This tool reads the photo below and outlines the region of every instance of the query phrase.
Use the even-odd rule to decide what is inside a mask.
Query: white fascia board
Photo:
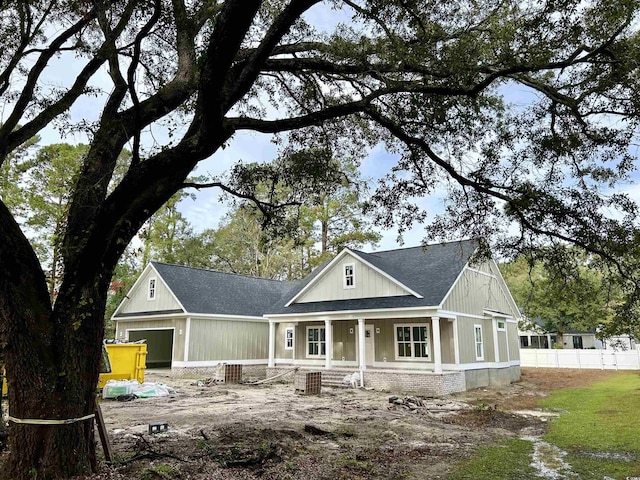
[[[123,300],[115,311],[111,318],[113,320],[117,320],[115,317],[120,310],[122,306],[129,298],[129,294],[134,291],[144,277],[148,270],[153,270],[156,274],[156,279],[162,281],[162,283],[170,293],[178,305],[183,311],[183,312],[188,313],[186,309],[175,294],[164,280],[157,270],[153,265],[151,261],[145,268],[129,291],[125,296]]]
[[[377,267],[355,253],[356,252],[351,252],[353,256],[384,277],[399,287],[403,289],[417,298],[424,298],[424,297],[390,275],[386,272]]]
[[[114,318],[114,320],[119,322],[126,321],[138,321],[150,319],[167,318],[178,318],[189,317],[196,320],[201,319],[221,320],[232,321],[239,321],[252,322],[267,323],[267,319],[263,317],[216,314],[203,314],[184,312],[185,313],[165,314],[167,313],[155,315],[151,313],[149,314]]]
[[[320,273],[303,288],[292,298],[285,304],[286,307],[290,306],[292,303],[306,292],[315,284],[319,281],[319,279],[323,278],[330,269],[346,255],[351,251],[347,248],[345,248],[332,260],[328,263]]]
[[[377,319],[398,318],[394,315],[400,313],[410,317],[416,317],[420,318],[427,317],[436,316],[437,306],[427,306],[425,307],[405,307],[381,309],[333,311],[281,314],[266,314],[265,317],[276,323],[291,322],[291,318],[299,319],[300,322],[309,321],[319,321],[327,319],[336,320],[356,320],[360,318],[373,319]],[[301,317],[317,317],[305,320]]]
[[[442,307],[446,302],[448,298],[451,294],[453,290],[460,280],[465,271],[468,266],[468,263],[466,263],[459,273],[457,277],[450,287],[445,295],[441,301],[439,306],[438,307],[439,311]]]
[[[141,282],[142,279],[149,270],[153,269],[158,277],[160,276],[157,271],[152,265],[150,261],[138,277],[131,288],[129,290],[112,315],[111,319],[115,321],[115,316],[119,313],[124,304],[130,299],[130,295],[138,286]]]
[[[493,258],[491,258],[492,264],[496,272],[496,279],[501,283],[502,287],[506,294],[509,302],[511,303],[514,310],[515,316],[511,317],[520,320],[522,316],[516,302],[511,293],[503,277],[497,264]]]
[[[309,290],[311,286],[318,282],[322,278],[324,277],[327,272],[345,256],[349,255],[363,263],[396,285],[417,298],[423,298],[423,296],[408,287],[387,273],[361,257],[354,252],[347,248],[345,248],[330,262],[325,267],[318,275],[301,290],[285,305],[287,307]]]
[[[509,319],[513,319],[513,316],[505,313],[492,310],[488,309],[483,309],[483,314],[490,317],[494,318],[498,318],[507,320]]]

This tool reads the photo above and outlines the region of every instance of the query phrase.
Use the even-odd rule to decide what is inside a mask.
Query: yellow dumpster
[[[144,381],[144,375],[146,366],[147,344],[131,343],[124,343],[122,344],[106,344],[106,348],[108,353],[111,369],[111,373],[100,373],[98,387],[103,388],[106,382],[111,379],[118,380],[137,380],[142,384]],[[7,395],[7,384],[5,374],[4,365],[2,371],[2,396]]]
[[[102,389],[108,380],[136,380],[143,384],[146,365],[147,345],[139,343],[122,343],[120,344],[106,344],[106,348],[108,353],[111,369],[111,373],[100,373],[98,387]]]

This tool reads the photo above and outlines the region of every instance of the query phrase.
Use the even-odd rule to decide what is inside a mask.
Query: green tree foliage
[[[541,319],[543,330],[557,334],[559,346],[563,344],[562,336],[571,329],[582,331],[596,330],[604,332],[608,326],[614,323],[616,308],[621,302],[620,290],[610,283],[598,272],[588,267],[591,259],[576,249],[561,248],[554,252],[539,252],[532,256],[521,255],[515,261],[502,264],[501,270],[517,304],[521,307],[527,318],[533,321]],[[558,260],[559,255],[563,257],[562,262],[543,263],[551,255]]]
[[[232,0],[205,2],[119,0],[111,2],[3,2],[0,6],[0,97],[4,106],[0,138],[0,169],[14,152],[47,127],[86,134],[91,143],[74,183],[60,249],[64,271],[55,304],[51,302],[45,272],[10,207],[0,201],[0,337],[12,387],[8,395],[16,418],[80,418],[94,411],[107,293],[119,258],[143,224],[180,189],[199,162],[214,155],[245,131],[274,134],[284,149],[331,148],[335,157],[358,156],[380,142],[399,157],[398,164],[373,198],[379,221],[405,228],[426,214],[413,200],[445,190],[445,213],[429,224],[428,237],[488,235],[495,245],[510,253],[555,242],[572,243],[599,256],[596,265],[609,266],[627,295],[618,317],[637,322],[640,294],[637,204],[620,191],[635,167],[632,152],[638,124],[639,7],[638,0],[526,2],[511,0],[470,1],[290,0]],[[84,475],[97,466],[92,422],[78,422],[45,430],[19,424],[11,425],[9,475],[15,479]],[[279,207],[244,186],[243,169],[234,169],[224,181],[208,183],[254,203],[268,219]],[[318,30],[309,22],[320,9],[341,8],[348,21]],[[133,150],[127,172],[112,190],[109,186],[125,145]],[[88,97],[99,115],[76,122],[70,110]],[[69,78],[52,80],[54,68],[73,58]],[[504,96],[510,91],[524,95],[524,102],[512,102]],[[322,172],[312,157],[299,166]],[[154,135],[162,127],[171,134],[167,141]],[[514,237],[507,228],[513,224],[521,230]]]
[[[269,278],[300,279],[325,260],[333,256],[346,247],[357,248],[378,242],[380,237],[363,213],[363,199],[367,191],[367,183],[361,176],[356,163],[351,159],[335,160],[329,151],[322,149],[308,149],[281,157],[268,166],[254,164],[241,167],[244,173],[255,185],[254,196],[263,199],[263,205],[279,205],[276,209],[261,209],[248,202],[235,202],[234,207],[221,223],[218,229],[204,233],[208,240],[213,268],[244,274]],[[298,165],[307,165],[306,171],[292,174]],[[318,169],[307,169],[314,162]]]

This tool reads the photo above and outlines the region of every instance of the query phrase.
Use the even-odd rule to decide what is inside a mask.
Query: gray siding
[[[293,359],[293,357],[295,350],[288,350],[285,349],[285,336],[286,328],[290,327],[294,327],[294,349],[295,349],[295,344],[297,337],[297,332],[294,323],[281,323],[275,325],[275,357],[279,359]]]
[[[157,273],[153,268],[148,268],[137,283],[123,303],[119,313],[126,313],[163,311],[179,309],[180,307],[174,296],[170,291]],[[154,300],[147,300],[149,278],[156,278],[156,294]]]
[[[520,359],[520,355],[518,329],[518,323],[507,322],[507,332],[509,340],[509,359],[512,361]]]
[[[462,274],[443,304],[443,310],[478,315],[485,309],[506,313],[517,318],[518,312],[514,308],[503,280],[492,267],[491,262],[472,268],[494,275],[492,277],[466,269]]]
[[[120,340],[126,340],[126,330],[144,330],[170,328],[174,329],[174,335],[172,359],[175,361],[183,361],[184,357],[184,344],[186,323],[184,319],[162,319],[158,320],[130,321],[116,321],[116,338]]]
[[[264,359],[268,358],[268,324],[264,322],[241,321],[191,318],[188,361],[195,361],[235,360]]]
[[[493,333],[493,324],[492,319],[482,319],[458,316],[457,324],[458,328],[458,333],[460,352],[460,363],[492,362],[495,361]],[[483,346],[484,356],[483,360],[476,360],[475,339],[474,325],[482,325]]]
[[[342,260],[329,269],[313,286],[298,299],[295,303],[303,303],[323,301],[396,296],[409,295],[407,291],[376,271],[350,255],[345,255]],[[354,263],[355,279],[355,288],[343,288],[343,264]]]

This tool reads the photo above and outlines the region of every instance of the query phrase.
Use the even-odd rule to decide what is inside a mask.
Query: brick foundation
[[[397,393],[409,393],[436,396],[465,391],[466,387],[464,372],[444,372],[438,375],[431,372],[421,372],[382,370],[364,370],[364,386],[380,390],[385,390]],[[276,367],[267,369],[267,378],[290,371],[293,374],[281,376],[278,380],[284,383],[291,383],[296,381],[296,376],[292,367]],[[353,368],[344,371],[346,375],[353,373]]]
[[[452,393],[465,391],[465,377],[464,372],[444,372],[441,374],[437,374],[430,372],[412,372],[404,371],[400,372],[373,370],[366,370],[364,373],[364,385],[375,389],[406,393],[410,393],[434,396],[447,395]]]
[[[248,382],[260,380],[266,378],[266,365],[244,365],[220,364],[212,367],[180,367],[171,369],[171,376],[178,378],[191,378],[195,379],[210,378],[215,378],[221,381],[225,381],[225,366],[238,368],[240,372],[236,372],[235,383],[240,381],[237,377],[239,373],[242,382]]]

